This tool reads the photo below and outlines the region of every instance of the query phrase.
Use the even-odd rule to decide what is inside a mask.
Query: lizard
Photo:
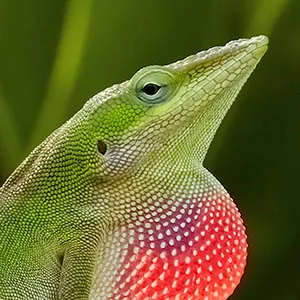
[[[244,223],[238,210],[231,197],[218,180],[202,165],[217,129],[246,81],[268,48],[268,38],[262,35],[250,38],[232,41],[221,47],[214,47],[165,66],[154,65],[142,68],[129,80],[106,89],[93,97],[69,120],[37,146],[5,182],[0,190],[0,299],[41,299],[62,300],[85,299],[142,300],[148,299],[183,300],[193,299],[210,300],[225,300],[233,293],[243,274],[247,257],[247,238]]]

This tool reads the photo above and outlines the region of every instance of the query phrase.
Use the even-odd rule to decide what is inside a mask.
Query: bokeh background
[[[136,0],[54,0],[48,1],[34,0],[18,1],[0,0],[0,185],[38,143],[79,109],[89,97],[106,87],[130,78],[137,69],[150,64],[166,64],[208,47],[223,44],[229,40],[266,33],[270,38],[269,50],[248,82],[218,132],[206,161],[206,165],[229,190],[239,206],[247,225],[250,245],[247,269],[240,285],[230,300],[300,300],[300,157],[300,1],[276,0],[163,0],[142,1]]]

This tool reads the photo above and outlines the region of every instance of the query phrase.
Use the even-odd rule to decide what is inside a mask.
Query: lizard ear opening
[[[105,142],[101,140],[99,140],[97,145],[99,153],[101,153],[102,155],[106,155],[105,154],[107,151],[107,146]]]

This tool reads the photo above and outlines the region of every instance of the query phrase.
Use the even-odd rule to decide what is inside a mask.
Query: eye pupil
[[[156,94],[159,90],[161,87],[155,84],[151,83],[148,83],[150,84],[146,84],[143,88],[142,91],[146,94],[152,96]]]

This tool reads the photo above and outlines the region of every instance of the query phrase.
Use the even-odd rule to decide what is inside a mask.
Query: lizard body
[[[90,99],[78,113],[58,129],[36,148],[8,179],[0,189],[0,299],[45,299],[49,300],[94,299],[136,300],[155,299],[174,300],[178,299],[225,300],[232,294],[243,273],[247,255],[247,245],[245,229],[239,212],[229,195],[219,182],[202,164],[217,129],[243,85],[267,49],[268,38],[260,36],[230,42],[222,47],[216,47],[198,53],[178,62],[165,66],[152,66],[141,69],[130,80],[107,89]]]

